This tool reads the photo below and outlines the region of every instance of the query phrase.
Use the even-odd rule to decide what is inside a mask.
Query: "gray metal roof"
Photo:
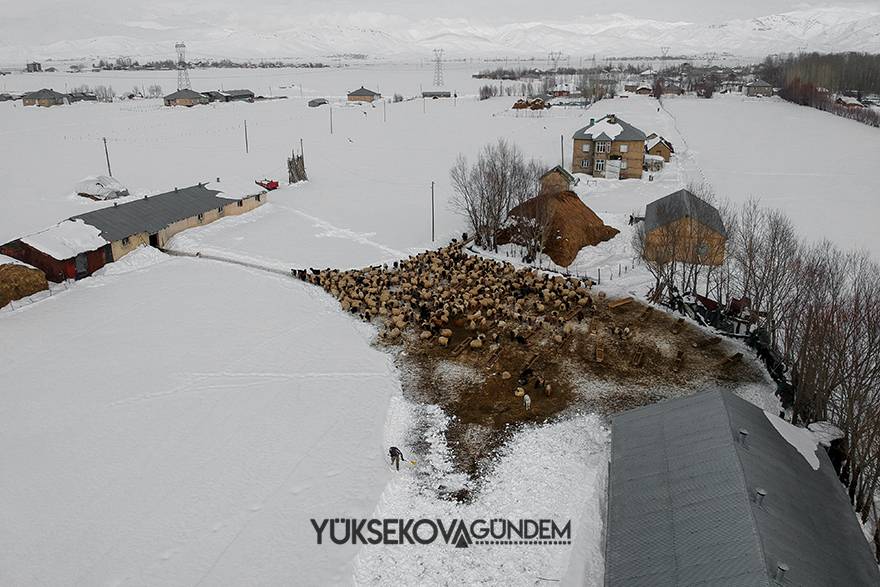
[[[817,471],[776,429],[761,409],[725,391],[713,391],[655,404],[620,414],[613,419],[606,548],[605,586],[739,585],[779,585],[774,579],[779,562],[790,567],[781,585],[880,585],[880,574],[845,493],[824,450],[816,450],[820,465]],[[753,498],[756,487],[767,491],[760,506]],[[745,446],[739,439],[740,428],[749,431]]]
[[[348,96],[380,96],[380,94],[367,89],[362,86],[362,87],[349,93]]]
[[[222,93],[228,96],[233,97],[254,97],[254,92],[250,90],[246,89],[239,89],[237,90],[224,90]]]
[[[163,97],[166,100],[172,100],[182,98],[205,98],[205,95],[190,89],[181,89],[177,91]]]
[[[613,114],[609,114],[597,120],[596,120],[589,125],[575,132],[573,136],[574,139],[595,140],[634,141],[645,140],[646,136],[644,132]],[[621,132],[614,137],[610,137],[602,131],[597,136],[593,136],[596,128],[609,124],[612,116],[614,120],[614,124],[619,124],[622,128]]]
[[[51,98],[55,99],[60,98],[65,98],[67,94],[63,94],[52,89],[43,88],[39,90],[27,93],[23,95],[23,98],[34,99],[42,99]]]
[[[646,233],[653,230],[684,218],[693,218],[721,235],[726,235],[726,231],[720,215],[716,208],[684,188],[673,193],[647,204],[644,222]]]
[[[753,81],[746,84],[747,87],[773,87],[769,83],[761,79],[757,79]]]
[[[73,217],[71,219],[80,219],[100,230],[102,237],[108,241],[116,241],[126,237],[145,232],[153,234],[175,222],[217,209],[237,199],[231,198],[217,197],[219,190],[212,190],[200,184],[182,189],[103,208]]]

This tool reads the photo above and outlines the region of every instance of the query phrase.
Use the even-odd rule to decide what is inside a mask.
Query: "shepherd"
[[[393,465],[395,465],[397,470],[399,471],[400,465],[400,461],[404,458],[402,452],[396,447],[392,445],[389,450],[390,457]]]

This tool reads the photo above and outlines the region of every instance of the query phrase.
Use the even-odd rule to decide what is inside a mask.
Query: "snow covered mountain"
[[[812,8],[756,18],[715,23],[667,22],[618,14],[577,18],[564,22],[529,22],[497,25],[477,24],[465,19],[439,19],[412,21],[392,16],[365,20],[365,26],[352,25],[353,18],[336,20],[323,16],[297,22],[279,21],[268,28],[265,22],[240,24],[233,28],[227,23],[198,22],[198,26],[184,26],[159,19],[114,24],[114,34],[32,45],[0,44],[0,63],[18,63],[29,59],[114,57],[120,55],[150,59],[173,58],[173,42],[184,38],[193,57],[325,59],[339,54],[362,54],[375,58],[400,58],[425,56],[435,47],[443,47],[449,57],[545,56],[549,51],[561,51],[570,56],[638,56],[659,54],[661,45],[670,47],[670,54],[726,53],[747,57],[804,50],[880,52],[880,5]],[[105,23],[94,30],[106,31],[111,23]]]

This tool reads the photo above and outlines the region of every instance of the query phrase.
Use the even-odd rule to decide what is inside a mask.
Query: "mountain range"
[[[620,14],[587,17],[579,16],[566,21],[527,22],[500,24],[479,24],[463,19],[434,19],[415,21],[392,17],[370,21],[371,25],[356,26],[349,17],[334,24],[333,18],[306,19],[292,26],[288,22],[270,23],[213,26],[204,22],[183,26],[157,18],[114,24],[112,34],[36,44],[0,42],[0,64],[21,63],[33,59],[89,59],[125,56],[145,60],[174,59],[174,41],[186,41],[190,58],[273,59],[327,60],[335,56],[357,54],[377,59],[399,59],[429,57],[433,48],[443,48],[448,58],[485,57],[545,57],[553,50],[572,57],[628,57],[661,55],[661,46],[671,55],[701,56],[709,53],[758,58],[769,54],[805,51],[833,52],[846,51],[880,52],[880,6],[861,5],[857,6],[811,8],[749,19],[733,20],[717,23],[671,22]]]

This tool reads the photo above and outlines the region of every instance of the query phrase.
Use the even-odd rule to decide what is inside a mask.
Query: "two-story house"
[[[642,178],[645,152],[646,134],[613,114],[609,114],[599,120],[591,119],[590,125],[577,131],[573,136],[574,141],[572,167],[572,173],[584,173],[598,177],[607,177],[619,170],[619,178]]]

